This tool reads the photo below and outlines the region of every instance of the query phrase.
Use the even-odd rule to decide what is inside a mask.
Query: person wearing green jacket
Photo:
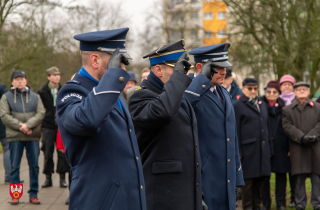
[[[39,171],[38,160],[40,151],[39,148],[39,142],[41,135],[41,123],[45,114],[45,109],[39,95],[31,91],[27,84],[26,74],[22,71],[13,71],[11,78],[12,86],[9,91],[3,95],[0,101],[0,116],[3,123],[6,127],[6,136],[9,143],[10,153],[11,167],[10,180],[11,184],[20,184],[20,164],[24,149],[26,147],[26,153],[29,165],[30,183],[30,189],[28,192],[30,196],[30,203],[37,204],[41,204],[37,196],[39,186],[38,179]],[[9,203],[13,205],[19,204],[19,199],[13,199]]]

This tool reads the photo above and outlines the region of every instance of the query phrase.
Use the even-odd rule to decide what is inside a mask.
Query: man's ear
[[[201,69],[203,66],[203,64],[201,63],[197,63],[196,66],[197,74],[199,74],[201,70]]]
[[[95,69],[98,69],[99,67],[99,62],[100,58],[99,60],[100,56],[97,54],[91,54],[90,57],[90,62],[91,66]]]
[[[161,76],[162,78],[162,67],[160,65],[156,65],[154,68],[154,72],[156,76],[160,78]]]

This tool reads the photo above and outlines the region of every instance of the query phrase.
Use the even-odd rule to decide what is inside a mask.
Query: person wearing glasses
[[[290,149],[291,173],[296,177],[295,198],[297,210],[304,210],[307,205],[307,197],[305,187],[305,181],[308,176],[310,176],[312,185],[311,202],[315,210],[320,210],[320,141],[320,103],[313,103],[309,98],[310,92],[309,88],[310,84],[306,82],[299,82],[294,85],[294,93],[296,97],[289,106],[283,107],[283,122],[282,120],[283,127],[287,135],[290,139]]]
[[[277,81],[270,81],[265,89],[265,95],[260,98],[267,104],[270,126],[269,134],[271,139],[273,143],[273,148],[274,154],[271,158],[271,171],[276,174],[276,202],[278,210],[286,210],[286,193],[287,173],[290,173],[289,144],[289,139],[286,135],[282,126],[282,108],[285,107],[285,101],[280,98],[281,90],[280,83]],[[270,176],[265,182],[263,188],[262,194],[263,206],[263,210],[269,210],[271,205],[270,190]]]
[[[247,78],[243,80],[242,95],[234,104],[235,115],[236,119],[239,150],[242,166],[245,185],[242,189],[242,204],[244,210],[260,209],[261,203],[261,196],[263,184],[265,180],[271,173],[271,169],[270,158],[272,154],[272,143],[269,139],[268,114],[267,104],[258,97],[258,83],[256,79],[252,78]]]

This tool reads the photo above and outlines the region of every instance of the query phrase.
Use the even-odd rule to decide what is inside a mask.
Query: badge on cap
[[[312,101],[309,102],[311,103],[309,103],[312,108],[314,105]]]
[[[278,107],[280,105],[277,103],[275,103],[275,107]]]
[[[258,101],[258,104],[261,105],[262,103],[262,101]]]
[[[228,49],[228,45],[227,43],[224,47],[224,51],[227,51]]]

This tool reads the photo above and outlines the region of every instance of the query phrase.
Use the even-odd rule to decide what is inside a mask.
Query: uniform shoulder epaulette
[[[74,80],[67,81],[67,84],[71,84],[71,83],[80,85],[80,82],[75,80]]]

